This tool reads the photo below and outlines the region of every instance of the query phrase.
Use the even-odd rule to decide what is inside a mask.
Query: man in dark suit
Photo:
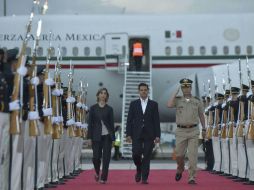
[[[131,143],[132,141],[132,155],[134,163],[136,166],[137,172],[135,176],[135,181],[140,182],[142,177],[142,184],[148,184],[147,180],[148,178],[150,167],[150,161],[153,148],[155,143],[159,143],[161,131],[160,130],[160,122],[159,117],[158,106],[157,102],[149,99],[148,96],[149,89],[147,84],[141,82],[138,87],[140,98],[136,100],[131,102],[128,114],[126,131],[127,135],[127,141]]]

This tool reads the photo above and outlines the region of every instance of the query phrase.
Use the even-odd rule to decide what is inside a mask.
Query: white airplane
[[[174,120],[174,111],[167,108],[166,105],[168,99],[177,87],[180,79],[185,77],[193,79],[193,94],[200,96],[204,94],[203,82],[206,86],[209,78],[213,85],[213,66],[230,63],[240,58],[245,58],[246,54],[250,58],[254,58],[254,40],[253,36],[254,30],[254,14],[239,14],[235,15],[227,14],[219,14],[217,15],[51,15],[41,16],[42,22],[42,33],[38,51],[38,56],[39,64],[45,64],[46,55],[49,44],[49,34],[51,30],[53,34],[52,45],[54,50],[53,54],[52,69],[56,56],[57,48],[60,44],[62,55],[62,80],[66,86],[68,80],[67,75],[69,71],[69,62],[71,59],[75,69],[74,78],[74,89],[77,90],[79,81],[84,80],[89,83],[87,104],[91,105],[95,103],[96,99],[95,95],[98,89],[102,86],[108,88],[110,95],[109,104],[113,106],[115,114],[116,122],[121,122],[122,106],[122,99],[124,80],[124,74],[118,70],[124,62],[133,62],[129,54],[129,50],[134,40],[140,39],[144,47],[143,71],[151,71],[152,77],[152,85],[153,99],[159,103],[160,118],[162,122],[169,122]],[[24,36],[25,27],[28,21],[28,16],[0,17],[0,47],[7,48],[21,47]],[[32,36],[27,49],[27,54],[31,55],[36,28],[37,17],[35,16],[32,29]]]

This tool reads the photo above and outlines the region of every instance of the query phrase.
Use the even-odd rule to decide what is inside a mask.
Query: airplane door
[[[128,48],[129,50],[128,43],[128,34],[126,33],[108,33],[104,35],[105,37],[105,63],[106,69],[115,70],[123,69],[124,67],[124,63],[127,62],[128,62]]]

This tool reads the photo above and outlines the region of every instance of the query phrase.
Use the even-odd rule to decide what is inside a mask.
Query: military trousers
[[[22,170],[24,158],[24,143],[25,123],[27,122],[23,121],[21,125],[21,133],[19,134],[15,134],[11,135],[11,167],[10,165],[11,170],[10,189],[11,190],[21,190],[22,186],[23,186],[22,177]]]
[[[44,187],[45,180],[46,174],[46,169],[47,161],[46,163],[47,157],[47,151],[48,147],[47,143],[47,139],[49,135],[45,135],[44,132],[44,124],[41,122],[38,123],[39,128],[39,132],[40,134],[37,138],[37,158],[38,158],[36,164],[37,162],[37,173],[36,186],[37,188],[41,188]]]
[[[23,189],[29,190],[33,190],[35,186],[34,180],[35,178],[35,157],[36,141],[36,137],[34,136],[30,136],[29,131],[29,122],[28,120],[25,124],[24,133],[24,157],[23,164]]]
[[[220,138],[221,137],[212,137],[212,141],[213,147],[214,157],[215,161],[213,170],[214,170],[218,172],[222,171],[221,170],[221,161],[222,163],[221,154]]]
[[[196,176],[197,165],[198,155],[198,140],[200,132],[198,127],[193,127],[195,128],[177,128],[175,133],[176,137],[176,146],[177,166],[177,172],[181,174],[184,170],[184,162],[185,154],[188,153],[189,167],[188,171],[189,173],[189,181],[191,180],[195,180]]]
[[[10,124],[10,117],[9,113],[0,112],[0,189],[3,190],[8,190],[9,186],[9,168],[10,152],[10,148],[9,150],[10,144],[10,136],[9,132]]]
[[[253,182],[254,182],[254,140],[248,139],[246,140],[247,154],[249,166],[249,180]]]

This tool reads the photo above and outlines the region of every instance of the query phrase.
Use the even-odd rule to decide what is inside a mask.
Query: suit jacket
[[[131,136],[133,140],[140,139],[138,138],[150,139],[154,140],[156,137],[160,137],[161,133],[160,126],[160,122],[157,102],[154,101],[149,99],[148,100],[145,112],[143,115],[143,113],[140,99],[131,102],[128,114],[127,121],[126,134],[127,136]]]
[[[96,104],[91,107],[90,106],[88,125],[88,139],[90,139],[93,141],[100,141],[101,139],[102,129],[102,125],[101,120],[104,123],[113,141],[115,140],[114,127],[114,123],[113,108],[106,104],[102,109],[98,104]]]

